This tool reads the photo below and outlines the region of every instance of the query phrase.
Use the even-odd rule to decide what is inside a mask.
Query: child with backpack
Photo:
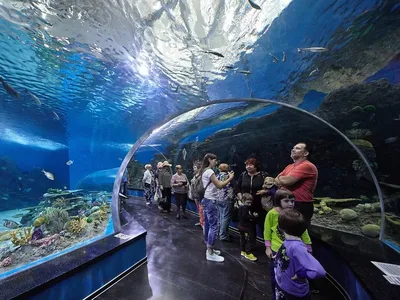
[[[278,225],[284,234],[285,240],[276,255],[275,262],[275,273],[276,283],[275,296],[277,300],[310,300],[311,298],[308,279],[314,279],[323,277],[327,274],[321,265],[308,251],[306,246],[301,239],[307,227],[307,223],[301,213],[292,208],[282,209],[278,219]]]
[[[266,254],[271,260],[269,268],[270,268],[270,275],[272,295],[273,295],[272,299],[276,300],[274,290],[275,292],[276,284],[274,266],[274,258],[279,249],[282,245],[284,240],[285,240],[285,236],[278,226],[278,219],[279,215],[284,209],[293,208],[295,203],[295,199],[292,193],[287,190],[281,189],[276,191],[274,198],[274,208],[269,211],[265,219],[264,230],[264,237],[266,249]],[[304,229],[301,236],[301,240],[306,244],[307,249],[311,252],[311,240],[309,236],[308,231]]]

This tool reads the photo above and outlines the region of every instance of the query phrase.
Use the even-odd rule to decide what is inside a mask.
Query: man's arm
[[[287,176],[278,175],[275,179],[275,184],[279,186],[289,186],[293,185],[299,181],[300,179],[297,178],[289,175]]]

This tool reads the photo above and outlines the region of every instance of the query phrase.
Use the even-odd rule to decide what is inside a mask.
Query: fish
[[[66,190],[67,188],[67,186],[62,187]]]
[[[393,120],[396,121],[400,121],[400,114],[398,118],[394,118]]]
[[[238,70],[238,72],[244,74],[248,75],[252,73],[251,72],[247,70]]]
[[[10,95],[16,99],[20,99],[20,93],[19,93],[12,87],[10,85],[6,83],[2,77],[0,77],[0,81],[2,84],[4,88],[7,92]]]
[[[15,229],[21,227],[21,225],[14,221],[13,220],[3,219],[4,221],[3,226],[4,226],[11,229]]]
[[[286,60],[286,54],[284,51],[283,54],[282,62],[285,62]]]
[[[394,137],[392,137],[385,139],[385,143],[387,144],[395,142],[398,140],[398,136]]]
[[[25,88],[25,93],[31,97],[36,104],[36,105],[40,106],[41,104],[41,102],[38,97],[37,97],[31,93],[26,89]]]
[[[123,159],[119,157],[118,160],[122,161]]]
[[[74,161],[72,160],[70,160],[66,162],[66,165],[70,166],[71,165],[72,165]]]
[[[60,119],[57,113],[53,111],[52,111],[54,119],[54,120],[58,120],[56,121],[60,120]]]
[[[248,2],[252,8],[259,10],[261,10],[261,7],[252,1],[250,0],[248,0]]]
[[[25,188],[23,192],[28,193],[33,189],[31,188],[26,188],[26,190]]]
[[[314,75],[319,72],[319,69],[318,68],[310,72],[309,77]]]
[[[224,58],[224,55],[218,52],[210,50],[206,50],[202,52],[210,54],[212,54],[222,58]]]
[[[228,69],[234,69],[234,67],[230,65],[225,65],[221,68]]]
[[[307,51],[316,53],[319,52],[324,52],[329,50],[329,49],[322,47],[309,47],[307,48],[297,48],[297,51],[300,52]]]
[[[19,179],[21,182],[22,178],[23,177],[18,177],[18,181]]]
[[[44,169],[40,170],[43,172],[46,177],[50,180],[54,180],[54,175],[52,173],[48,172],[47,173]]]
[[[275,56],[270,53],[268,54],[273,58],[273,62],[275,63],[279,63],[279,61],[276,56]]]
[[[352,125],[354,127],[358,127],[356,126],[360,125],[360,122],[353,122]]]

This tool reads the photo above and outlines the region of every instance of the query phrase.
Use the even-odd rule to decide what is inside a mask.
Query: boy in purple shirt
[[[319,262],[308,252],[306,246],[300,238],[306,229],[307,225],[301,213],[294,209],[288,208],[282,210],[279,215],[278,224],[280,230],[284,232],[285,236],[285,240],[283,244],[276,255],[275,264],[275,277],[277,283],[275,293],[277,300],[294,300],[296,299],[307,300],[311,299],[308,279],[313,279],[326,276],[326,272]]]

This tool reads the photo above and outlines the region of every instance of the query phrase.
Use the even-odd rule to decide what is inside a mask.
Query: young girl
[[[301,213],[294,209],[289,208],[283,210],[279,215],[278,222],[278,226],[284,233],[285,239],[275,258],[275,265],[276,283],[275,296],[277,300],[310,300],[311,298],[308,280],[326,276],[326,272],[319,262],[308,252],[305,245],[300,238],[308,226]]]
[[[289,191],[281,189],[281,190],[276,191],[274,198],[274,208],[269,211],[265,219],[264,230],[264,237],[266,249],[266,254],[271,260],[269,268],[270,268],[271,286],[273,296],[273,300],[275,300],[275,290],[276,284],[274,268],[274,263],[273,258],[283,243],[285,239],[284,233],[278,229],[278,217],[280,213],[283,209],[290,208],[294,208],[295,200],[293,194]],[[304,229],[301,238],[304,243],[307,244],[307,248],[311,253],[311,242],[310,238],[306,229]]]

